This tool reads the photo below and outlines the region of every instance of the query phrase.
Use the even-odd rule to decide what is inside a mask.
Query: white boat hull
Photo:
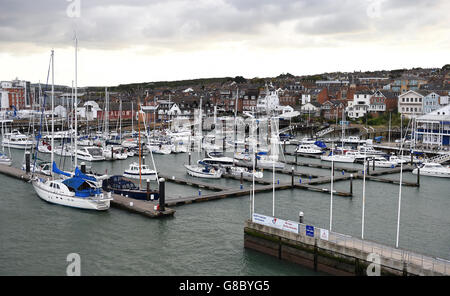
[[[110,199],[106,198],[105,200],[101,201],[94,201],[87,198],[83,198],[77,197],[73,195],[67,195],[56,192],[52,192],[51,190],[47,189],[45,185],[41,182],[37,180],[33,180],[32,184],[37,194],[41,199],[50,203],[66,206],[82,209],[97,210],[108,210],[110,206]]]
[[[217,179],[221,178],[222,172],[219,170],[213,170],[209,172],[203,172],[201,167],[186,165],[185,166],[186,169],[188,174],[192,176],[202,178]]]

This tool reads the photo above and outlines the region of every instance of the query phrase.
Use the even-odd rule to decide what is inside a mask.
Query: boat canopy
[[[321,141],[318,141],[314,142],[315,145],[321,148],[326,148],[327,147],[325,143]]]

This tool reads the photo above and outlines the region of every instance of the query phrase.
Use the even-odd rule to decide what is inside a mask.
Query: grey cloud
[[[442,14],[438,7],[446,0],[415,0],[383,1],[381,6],[383,10],[381,20],[372,19],[367,16],[367,6],[372,0],[337,1],[333,0],[301,0],[297,1],[281,0],[226,0],[214,2],[191,1],[187,0],[170,1],[156,0],[81,0],[81,18],[71,19],[66,14],[66,8],[70,3],[65,0],[42,0],[38,1],[10,0],[0,0],[2,12],[0,16],[0,47],[8,43],[16,43],[20,42],[46,46],[70,46],[74,29],[79,36],[81,46],[92,48],[123,48],[133,45],[144,45],[164,48],[189,47],[193,44],[221,38],[238,39],[248,36],[252,38],[264,35],[263,25],[275,27],[286,21],[293,21],[297,23],[294,34],[314,36],[330,36],[348,34],[354,38],[364,32],[371,36],[375,33],[384,34],[400,31],[409,26],[416,27],[438,23],[432,16]],[[409,13],[421,13],[419,18],[408,17]]]

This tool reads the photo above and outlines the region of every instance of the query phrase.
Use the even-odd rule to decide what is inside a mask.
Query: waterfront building
[[[416,117],[416,126],[414,136],[417,142],[420,142],[424,144],[429,144],[441,146],[450,146],[450,105],[448,105],[421,116]]]

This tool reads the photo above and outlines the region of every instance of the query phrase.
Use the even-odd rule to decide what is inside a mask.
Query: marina
[[[195,204],[213,204],[231,197],[230,202],[240,198],[239,204],[246,203],[248,209],[249,198],[254,190],[257,204],[266,196],[275,190],[277,197],[277,204],[282,201],[282,196],[309,196],[306,203],[317,194],[329,196],[330,192],[331,170],[332,166],[313,158],[292,154],[287,151],[285,163],[292,169],[275,169],[276,178],[272,181],[272,168],[264,169],[264,178],[254,180],[256,187],[251,186],[254,178],[224,174],[220,180],[201,179],[189,176],[181,169],[167,169],[171,165],[165,166],[164,172],[160,169],[161,161],[165,163],[168,159],[172,161],[186,163],[188,159],[185,154],[155,155],[155,160],[158,170],[158,177],[165,180],[167,191],[162,212],[158,206],[162,205],[160,200],[133,200],[125,196],[112,194],[111,206],[117,210],[133,213],[149,218],[175,217],[184,216],[184,211]],[[364,176],[362,164],[353,164],[340,166],[333,165],[334,171],[333,181],[336,187],[332,190],[336,198],[349,198],[353,202],[359,199],[360,186]],[[411,174],[414,166],[406,164],[401,168],[377,168],[367,165],[368,173],[366,177],[368,184],[383,183],[399,186],[398,176],[400,170],[411,175],[402,181],[402,186],[415,188],[422,188],[429,177],[420,177]],[[426,257],[416,250],[400,251],[395,248],[391,252],[388,245],[376,243],[383,251],[398,254],[400,262],[390,269],[391,274],[405,275],[402,260],[406,253],[415,251],[421,259],[420,273],[411,267],[405,270],[407,274],[420,274],[424,275],[445,274],[447,266],[445,261],[439,260],[437,265],[432,257]],[[275,258],[284,259],[310,268],[315,272],[324,272],[332,274],[357,274],[367,263],[363,263],[362,254],[349,260],[359,260],[358,267],[353,263],[341,269],[332,264],[330,266],[321,259],[306,261],[309,259],[294,259],[293,254],[287,256],[283,250],[281,255]],[[132,162],[136,162],[136,156],[126,160],[104,161],[91,163],[91,167],[100,172],[119,173],[124,171]],[[20,150],[12,150],[14,166],[0,166],[0,174],[28,182],[31,176],[17,167],[17,160],[22,158]],[[247,249],[261,250],[257,245],[259,241],[252,241],[248,234],[255,230],[261,231],[260,227],[250,222],[245,222],[245,236],[243,244]],[[240,161],[235,165],[251,168],[251,164]],[[151,181],[151,191],[158,187],[155,181]],[[375,243],[369,240],[362,251],[371,248],[367,246]],[[172,192],[171,186],[182,186]],[[271,233],[274,231],[265,229],[263,233]],[[186,194],[186,188],[190,188],[190,194]],[[445,257],[441,251],[437,257]],[[175,215],[175,209],[182,205],[186,205],[177,210]],[[315,172],[304,172],[313,168]],[[196,153],[189,158],[196,159]],[[293,144],[288,150],[296,148]],[[185,194],[177,193],[181,189]],[[347,247],[351,244],[347,238]],[[283,238],[285,234],[277,234]],[[314,243],[310,246],[314,251]],[[59,163],[65,158],[61,157]]]
[[[1,30],[0,137],[0,276],[28,275],[73,276],[157,276],[155,286],[150,281],[143,285],[180,293],[261,294],[279,295],[278,288],[290,288],[285,278],[280,285],[267,276],[289,276],[296,291],[305,292],[297,276],[450,276],[450,63],[436,68],[445,58],[446,41],[448,4],[438,0],[432,5],[383,3],[376,1],[314,3],[222,1],[155,3],[115,3],[82,2],[67,0],[65,5],[26,5],[9,0]],[[160,276],[172,276],[173,286],[160,282]],[[214,276],[230,276],[232,280],[209,278]],[[392,65],[415,66],[388,70]],[[322,291],[324,285],[306,285]],[[336,293],[338,286],[326,285]],[[420,13],[420,20],[408,17]],[[349,23],[348,16],[359,16]]]

